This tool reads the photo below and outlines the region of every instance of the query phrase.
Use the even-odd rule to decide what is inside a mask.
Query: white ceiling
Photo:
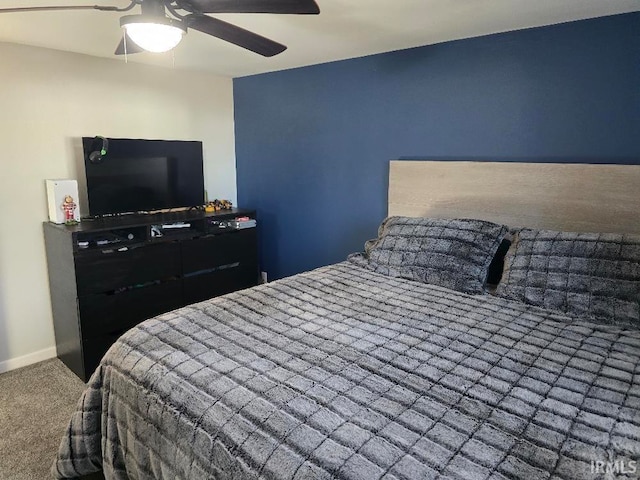
[[[501,32],[640,10],[640,0],[316,0],[322,12],[318,16],[294,15],[224,14],[217,17],[287,45],[288,49],[278,56],[266,58],[196,31],[190,31],[173,53],[158,54],[144,53],[129,56],[129,61],[182,69],[201,70],[232,77],[242,76],[308,65]],[[9,13],[0,15],[0,41],[44,47],[102,57],[125,59],[112,55],[122,35],[119,25],[120,13],[89,11]],[[2,0],[0,7],[35,6],[58,4],[92,4],[126,6],[128,0]]]

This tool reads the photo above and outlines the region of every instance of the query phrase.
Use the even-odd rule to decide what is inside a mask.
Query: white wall
[[[48,178],[77,178],[80,137],[98,135],[110,137],[191,140],[203,140],[205,164],[205,186],[210,198],[226,198],[236,202],[235,158],[233,124],[232,80],[204,73],[183,72],[39,48],[0,43],[0,372],[55,355],[55,344],[51,312],[42,224],[48,218],[44,182]]]

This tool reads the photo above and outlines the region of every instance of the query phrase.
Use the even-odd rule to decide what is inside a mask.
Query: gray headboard
[[[633,233],[640,234],[640,165],[528,163],[442,161],[390,161],[388,215],[421,216],[440,218],[478,218],[517,227],[526,227],[569,231]]]

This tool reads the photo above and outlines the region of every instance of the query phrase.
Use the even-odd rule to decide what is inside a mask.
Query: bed
[[[610,252],[601,245],[615,245],[626,260],[624,287],[599,288],[586,303],[571,290],[568,310],[554,307],[558,289],[539,290],[529,283],[541,275],[531,250],[548,247],[550,236],[531,229],[517,229],[483,220],[443,220],[435,210],[404,216],[398,209],[397,174],[392,164],[389,199],[395,215],[382,224],[378,237],[344,262],[203,302],[152,319],[127,332],[109,351],[90,380],[70,423],[52,471],[57,478],[73,478],[103,470],[106,479],[303,479],[398,480],[442,478],[487,479],[586,479],[617,475],[621,478],[636,478],[640,456],[640,325],[637,321],[638,281],[626,277],[638,271],[636,236],[603,233],[595,237],[557,235],[546,269],[566,255],[557,254],[571,242],[574,256],[593,245],[605,252],[603,265],[611,268]],[[492,258],[508,236],[511,240],[504,271],[507,279],[492,296],[480,288]],[[453,255],[446,264],[426,267],[420,246],[431,245]],[[603,232],[619,218],[591,216]],[[483,212],[462,212],[461,217],[477,219]],[[416,209],[416,195],[411,195],[411,209]],[[628,196],[638,199],[635,187]]]

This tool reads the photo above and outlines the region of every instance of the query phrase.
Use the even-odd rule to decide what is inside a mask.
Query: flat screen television
[[[100,159],[90,159],[91,152],[101,149],[102,141],[93,137],[83,137],[84,160],[89,211],[90,216],[130,213],[144,213],[173,208],[202,206],[204,201],[203,149],[201,141],[178,141],[131,139],[108,139],[107,153]]]

